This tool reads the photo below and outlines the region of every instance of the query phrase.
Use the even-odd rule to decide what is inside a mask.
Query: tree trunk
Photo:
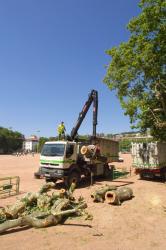
[[[111,191],[107,191],[105,194],[105,199],[108,204],[121,205],[121,201],[122,203],[123,201],[131,199],[133,196],[133,192],[131,188],[127,187],[121,187],[117,190]]]
[[[107,191],[116,190],[117,188],[116,186],[112,185],[107,185],[97,190],[91,194],[91,198],[93,199],[93,202],[104,202],[105,195]]]
[[[23,219],[21,216],[20,218],[13,220],[8,220],[4,222],[1,224],[0,225],[0,233],[2,233],[9,229],[20,226],[24,225],[23,224]]]
[[[56,225],[61,221],[63,216],[68,216],[71,214],[73,214],[79,211],[79,209],[83,209],[87,208],[87,204],[84,202],[78,205],[76,208],[63,211],[59,210],[62,209],[66,204],[65,202],[61,202],[58,207],[56,212],[56,209],[55,208],[54,214],[44,215],[42,216],[42,212],[41,214],[41,219],[40,216],[36,217],[32,215],[28,215],[23,217],[17,218],[19,219],[5,221],[4,223],[0,224],[0,233],[2,233],[9,229],[14,228],[19,226],[23,226],[28,225],[36,228],[40,228]],[[42,217],[46,217],[44,218],[42,218]]]
[[[51,214],[53,215],[58,214],[56,213],[67,207],[68,206],[70,201],[67,199],[58,199],[53,205],[51,209]]]
[[[55,188],[55,183],[51,182],[47,182],[49,183],[44,184],[41,188],[38,193],[40,194],[45,193],[50,190],[50,189]]]
[[[26,206],[31,204],[31,203],[36,201],[37,203],[37,197],[38,199],[39,195],[38,193],[28,193],[22,198],[20,199],[22,200],[15,201],[17,202],[13,205],[9,206],[5,208],[5,213],[7,217],[8,218],[12,218],[14,219],[18,217],[18,214],[22,213],[25,210]]]
[[[32,227],[38,228],[42,228],[47,227],[53,225],[57,225],[61,220],[61,216],[55,216],[51,214],[49,215],[44,218],[37,218],[30,215],[25,216],[23,219],[23,223],[25,223],[25,225],[28,225]]]

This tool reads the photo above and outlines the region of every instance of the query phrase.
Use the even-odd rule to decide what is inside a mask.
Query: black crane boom
[[[80,127],[89,109],[93,101],[93,136],[95,139],[96,135],[97,118],[98,110],[98,92],[96,90],[92,90],[90,94],[89,93],[89,97],[84,106],[82,110],[79,114],[79,116],[75,126],[73,128],[71,132],[71,139],[74,140],[77,134],[78,130]]]

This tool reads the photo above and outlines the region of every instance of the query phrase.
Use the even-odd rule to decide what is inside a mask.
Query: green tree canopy
[[[139,128],[144,131],[149,127],[152,135],[157,139],[166,140],[166,1],[162,0],[141,0],[139,5],[142,11],[139,16],[132,19],[129,23],[127,27],[131,34],[129,40],[120,44],[118,47],[114,47],[106,52],[111,57],[111,61],[107,69],[107,73],[105,77],[104,81],[111,90],[115,90],[126,115],[129,115],[132,127]]]
[[[49,138],[45,137],[40,137],[39,139],[38,150],[36,151],[41,152],[43,146],[45,142],[49,141]]]
[[[10,130],[6,128],[0,127],[0,153],[10,153],[14,151],[18,150],[22,148],[22,144],[24,139],[24,136],[19,132]]]
[[[122,139],[124,140],[120,140],[119,143],[119,148],[121,152],[130,152],[131,148],[131,140],[127,139]]]

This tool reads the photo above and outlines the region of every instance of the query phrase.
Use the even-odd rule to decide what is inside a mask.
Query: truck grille
[[[54,173],[55,171],[55,169],[53,168],[42,167],[42,170],[41,170],[43,174],[46,173]]]
[[[59,164],[47,163],[41,163],[41,165],[48,165],[49,166],[50,165],[55,166],[59,166]]]

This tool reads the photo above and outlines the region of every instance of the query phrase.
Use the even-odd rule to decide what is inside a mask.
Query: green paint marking
[[[76,161],[72,160],[40,160],[40,163],[43,164],[54,164],[67,163],[73,163]]]
[[[137,162],[133,162],[133,167],[138,167],[142,166],[143,167],[157,167],[155,168],[160,167],[166,166],[166,163],[156,164],[146,164],[148,163],[144,164],[142,162],[142,164]]]

